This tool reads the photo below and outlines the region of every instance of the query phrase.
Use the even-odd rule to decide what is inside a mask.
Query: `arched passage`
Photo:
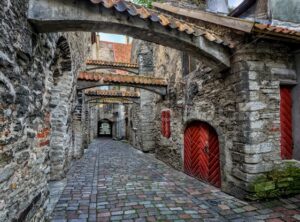
[[[178,20],[167,15],[159,14],[153,11],[145,9],[123,0],[117,1],[100,0],[82,1],[78,1],[68,0],[64,1],[58,0],[31,0],[28,14],[28,18],[38,31],[43,32],[76,31],[105,32],[119,34],[124,34],[139,39],[152,42],[187,52],[199,58],[206,64],[211,67],[221,70],[229,68],[230,64],[230,44],[212,32],[203,28],[198,28]]]
[[[113,122],[108,119],[102,119],[98,121],[98,137],[112,137],[112,134]]]
[[[218,136],[215,130],[208,124],[204,122],[198,121],[193,121],[187,125],[184,134],[184,172],[198,179],[202,180],[211,184],[217,187],[221,187],[220,159],[219,147],[219,143]]]

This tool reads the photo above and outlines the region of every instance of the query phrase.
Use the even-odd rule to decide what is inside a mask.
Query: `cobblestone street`
[[[102,139],[93,142],[82,159],[76,162],[68,174],[67,183],[52,214],[52,222],[61,222],[68,221],[72,222],[97,221],[101,222],[108,221],[175,221],[179,222],[190,221],[294,221],[300,221],[300,197],[273,201],[261,204],[249,204],[226,194],[213,187],[196,180],[167,166],[150,155],[141,153],[125,143]]]

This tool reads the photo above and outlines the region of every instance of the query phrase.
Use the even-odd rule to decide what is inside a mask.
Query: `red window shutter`
[[[164,137],[165,134],[165,111],[162,111],[161,118],[161,132]]]
[[[162,110],[161,121],[161,131],[163,136],[167,138],[170,138],[171,134],[170,125],[170,119],[171,113],[170,115],[170,110],[164,110],[163,112]]]
[[[293,147],[292,126],[292,92],[291,87],[287,86],[281,86],[280,93],[280,119],[281,139],[281,158],[284,159],[292,159],[293,153]]]
[[[171,134],[170,127],[170,111],[168,111],[170,110],[166,111],[165,118],[165,136],[166,138],[170,138]]]

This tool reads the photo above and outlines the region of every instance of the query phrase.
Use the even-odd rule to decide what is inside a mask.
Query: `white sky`
[[[238,6],[242,1],[243,3],[243,0],[228,0],[229,6],[230,8]]]
[[[100,37],[100,41],[106,41],[110,42],[121,43],[125,44],[126,43],[126,39],[124,35],[109,34],[107,33],[99,33]]]

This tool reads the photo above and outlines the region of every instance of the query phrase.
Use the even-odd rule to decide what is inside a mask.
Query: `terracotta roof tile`
[[[282,27],[277,26],[273,26],[268,24],[255,23],[254,27],[254,31],[263,32],[267,34],[275,34],[273,35],[279,34],[282,36],[290,37],[294,37],[295,39],[299,39],[300,41],[300,32],[293,30]]]
[[[86,89],[85,91],[84,89],[84,94],[88,96],[99,96],[116,97],[122,97],[139,98],[140,96],[141,95],[137,92],[130,91],[112,90],[104,90],[90,89]]]
[[[91,65],[108,66],[118,68],[122,67],[123,68],[138,68],[138,65],[133,63],[119,62],[115,62],[100,60],[87,60],[86,63],[86,65]]]
[[[134,84],[138,84],[156,86],[167,86],[167,82],[164,78],[160,78],[145,76],[136,75],[122,74],[111,74],[95,72],[80,72],[78,79],[78,80],[85,81],[101,81],[104,83],[115,83]]]
[[[190,35],[198,36],[203,35],[203,37],[210,41],[215,42],[218,44],[222,44],[231,48],[234,46],[224,40],[219,36],[218,37],[213,33],[208,31],[204,28],[182,21],[173,17],[169,15],[146,8],[124,0],[89,0],[95,4],[100,4],[106,8],[126,13],[131,16],[139,16],[141,19],[148,20],[159,23],[163,26],[168,29],[175,29],[180,32],[184,32]],[[207,34],[207,35],[200,34],[203,32]]]

